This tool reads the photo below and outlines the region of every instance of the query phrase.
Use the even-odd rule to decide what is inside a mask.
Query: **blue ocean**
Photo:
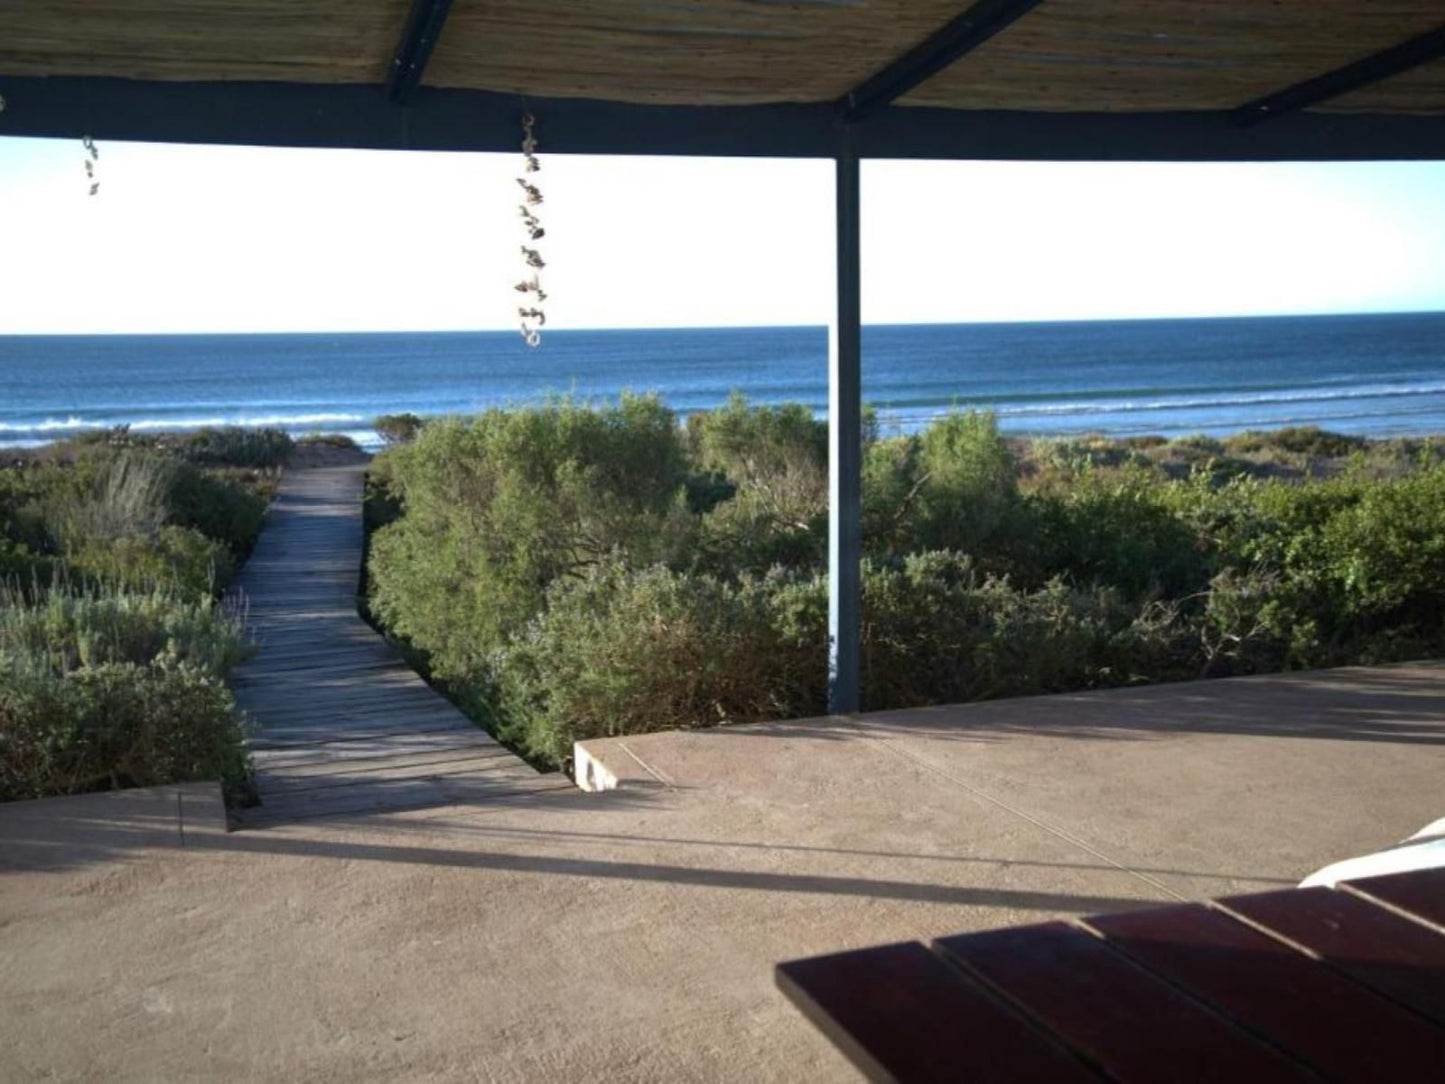
[[[798,400],[823,415],[827,397],[827,339],[821,327],[549,332],[540,348],[528,349],[514,332],[0,337],[0,445],[35,445],[92,429],[124,425],[143,433],[230,424],[281,426],[295,433],[340,432],[374,444],[370,420],[383,413],[444,414],[535,402],[561,392],[599,401],[624,391],[657,392],[681,415],[715,406],[737,389],[759,404]],[[1309,424],[1369,435],[1445,433],[1445,313],[1424,314],[991,324],[869,326],[864,331],[864,396],[880,410],[886,428],[909,431],[953,407],[992,408],[1006,431],[1045,434],[1226,433],[1243,429]]]

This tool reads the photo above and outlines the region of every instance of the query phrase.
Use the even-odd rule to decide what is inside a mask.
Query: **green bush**
[[[1266,432],[1250,431],[1230,437],[1224,442],[1227,449],[1235,453],[1256,453],[1270,449],[1303,456],[1333,458],[1344,457],[1365,448],[1369,443],[1366,438],[1327,431],[1314,426],[1288,427]]]
[[[1192,676],[1193,638],[1172,610],[1134,606],[1109,588],[1079,590],[1057,579],[1036,590],[1018,589],[1002,578],[979,575],[971,559],[959,553],[936,551],[910,555],[900,563],[866,566],[864,580],[863,699],[866,710],[1044,693],[1170,677]]]
[[[1356,439],[1302,429],[1227,444],[1207,438],[1035,442],[1019,461],[989,414],[953,412],[917,434],[880,439],[870,417],[864,444],[864,704],[871,709],[1162,680],[1402,658],[1445,651],[1445,467],[1431,444],[1358,446]],[[578,737],[822,712],[826,661],[827,430],[803,406],[751,407],[739,397],[678,427],[656,398],[630,398],[599,410],[562,400],[543,407],[434,422],[374,460],[369,478],[370,606],[381,625],[416,649],[461,702],[536,757],[559,761]],[[1324,456],[1305,468],[1279,457]]]
[[[424,424],[423,419],[414,413],[399,413],[377,417],[372,426],[387,446],[409,443],[414,440]]]
[[[190,468],[180,472],[174,482],[168,497],[167,519],[174,525],[195,530],[210,539],[224,543],[234,558],[243,559],[252,549],[263,526],[268,500],[255,483],[249,484],[227,474]]]
[[[671,559],[683,551],[693,524],[686,507],[685,464],[677,420],[653,397],[628,397],[617,406],[594,409],[563,399],[536,409],[489,411],[469,420],[449,419],[427,424],[414,443],[386,450],[389,494],[406,510],[401,519],[375,532],[370,552],[371,610],[382,623],[429,655],[436,676],[464,686],[485,671],[488,655],[543,607],[547,589],[556,579],[576,576],[620,551],[636,566]]]
[[[36,798],[114,788],[217,779],[232,799],[243,799],[250,784],[244,725],[226,688],[215,678],[191,667],[114,663],[62,673],[26,665],[0,653],[0,800]]]
[[[115,663],[186,665],[220,679],[246,656],[249,649],[238,618],[207,597],[194,602],[165,589],[134,590],[115,584],[63,584],[47,589],[0,583],[0,656],[24,660],[30,665],[46,668],[58,674],[86,667]]]
[[[0,582],[14,582],[30,585],[48,586],[54,577],[56,569],[56,559],[49,555],[32,551],[27,545],[4,537],[0,537]]]
[[[613,560],[552,586],[545,609],[491,660],[495,694],[487,713],[501,737],[554,764],[568,756],[575,740],[663,729],[818,714],[825,710],[827,579],[779,572],[727,581],[708,575],[687,575],[659,566],[635,570]],[[863,698],[867,710],[1123,684],[1150,679],[1197,676],[1198,632],[1169,608],[1131,605],[1108,589],[1076,590],[1057,580],[1036,591],[1017,590],[1004,579],[980,576],[968,556],[931,551],[896,562],[868,562],[864,575]]]
[[[180,445],[181,454],[193,462],[204,465],[272,469],[284,466],[295,444],[287,433],[278,429],[231,426],[227,427],[206,428],[182,438]]]
[[[1027,504],[1021,533],[1026,539],[1013,546],[1014,568],[1035,583],[1061,575],[1078,584],[1096,584],[1112,586],[1134,599],[1149,596],[1178,597],[1203,589],[1211,574],[1211,563],[1194,530],[1180,518],[1167,499],[1171,486],[1136,468],[1113,471],[1083,471],[1069,487],[1033,494]]]
[[[236,561],[246,556],[260,531],[272,482],[266,476],[200,468],[166,450],[92,445],[73,460],[58,460],[34,467],[0,470],[0,576],[47,582],[61,564],[80,577],[111,579],[135,586],[176,581],[190,592],[207,593],[224,585]]]
[[[764,572],[773,566],[814,567],[825,557],[828,484],[827,427],[801,404],[751,407],[735,392],[724,407],[689,416],[687,428],[689,458],[704,478],[715,480],[707,502],[693,497],[690,507],[708,506],[702,525],[702,543],[708,552],[708,567],[720,572],[751,571]],[[726,488],[715,481],[726,479]]]
[[[950,413],[932,423],[920,436],[918,459],[921,487],[912,538],[916,549],[955,549],[977,555],[986,548],[999,548],[999,538],[1009,527],[1019,498],[1016,466],[1007,444],[998,431],[993,413]]]
[[[46,519],[53,536],[68,550],[130,536],[152,536],[157,534],[169,516],[169,500],[182,466],[173,458],[159,454],[128,450],[105,457],[94,457],[75,472],[73,485],[53,487],[46,501]],[[80,489],[88,475],[90,486]]]
[[[246,654],[241,625],[212,600],[237,559],[245,555],[260,529],[269,480],[259,475],[201,467],[195,462],[237,453],[215,449],[191,458],[172,443],[121,432],[65,449],[46,460],[0,470],[0,800],[199,779],[221,779],[232,799],[244,797],[248,772],[242,722],[222,683],[225,673]]]
[[[496,658],[498,736],[514,741],[534,757],[557,763],[570,755],[574,740],[676,727],[766,719],[821,708],[822,659],[817,650],[783,635],[774,619],[772,583],[749,576],[734,584],[707,575],[687,576],[660,566],[631,571],[619,561],[607,561],[575,579],[559,579],[548,593],[547,606]]]
[[[172,587],[185,597],[200,598],[215,594],[229,579],[233,570],[231,554],[225,545],[189,528],[170,526],[162,528],[152,536],[135,535],[109,539],[87,537],[66,553],[66,565],[78,578],[142,589]]]

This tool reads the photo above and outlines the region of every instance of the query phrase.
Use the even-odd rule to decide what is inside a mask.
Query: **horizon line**
[[[863,322],[865,328],[1003,326],[1024,326],[1044,324],[1144,323],[1251,320],[1445,315],[1445,308],[1433,309],[1394,309],[1156,316],[1051,317],[1028,319],[973,319],[946,321],[930,320]],[[119,331],[0,331],[0,338],[76,338],[254,336],[474,335],[517,334],[516,328],[422,328],[247,330]],[[613,332],[792,330],[828,329],[827,323],[761,323],[757,324],[708,324],[555,328],[543,334],[567,334]]]

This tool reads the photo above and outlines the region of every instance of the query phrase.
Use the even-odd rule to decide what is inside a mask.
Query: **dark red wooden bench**
[[[1378,877],[1329,888],[1299,889],[942,938],[929,947],[912,941],[782,963],[775,970],[779,987],[869,1079],[881,1081],[1265,1081],[1328,1080],[1368,1082],[1445,1081],[1445,869]]]

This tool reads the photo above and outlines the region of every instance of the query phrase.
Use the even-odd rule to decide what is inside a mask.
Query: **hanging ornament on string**
[[[89,195],[94,196],[99,192],[99,182],[96,168],[98,161],[98,150],[90,134],[82,136],[82,145],[85,152],[84,167],[89,187]]]
[[[541,306],[548,296],[541,285],[540,273],[546,265],[539,249],[532,246],[546,235],[535,209],[543,204],[543,196],[537,185],[524,176],[516,178],[525,202],[519,207],[522,226],[529,242],[520,246],[520,251],[529,274],[513,288],[526,297],[518,309],[521,333],[528,346],[535,347],[541,344],[541,329],[546,323],[545,312]],[[536,120],[532,114],[526,112],[521,119],[523,134],[521,146],[525,175],[535,175],[542,168],[536,156],[537,142],[535,135]]]

